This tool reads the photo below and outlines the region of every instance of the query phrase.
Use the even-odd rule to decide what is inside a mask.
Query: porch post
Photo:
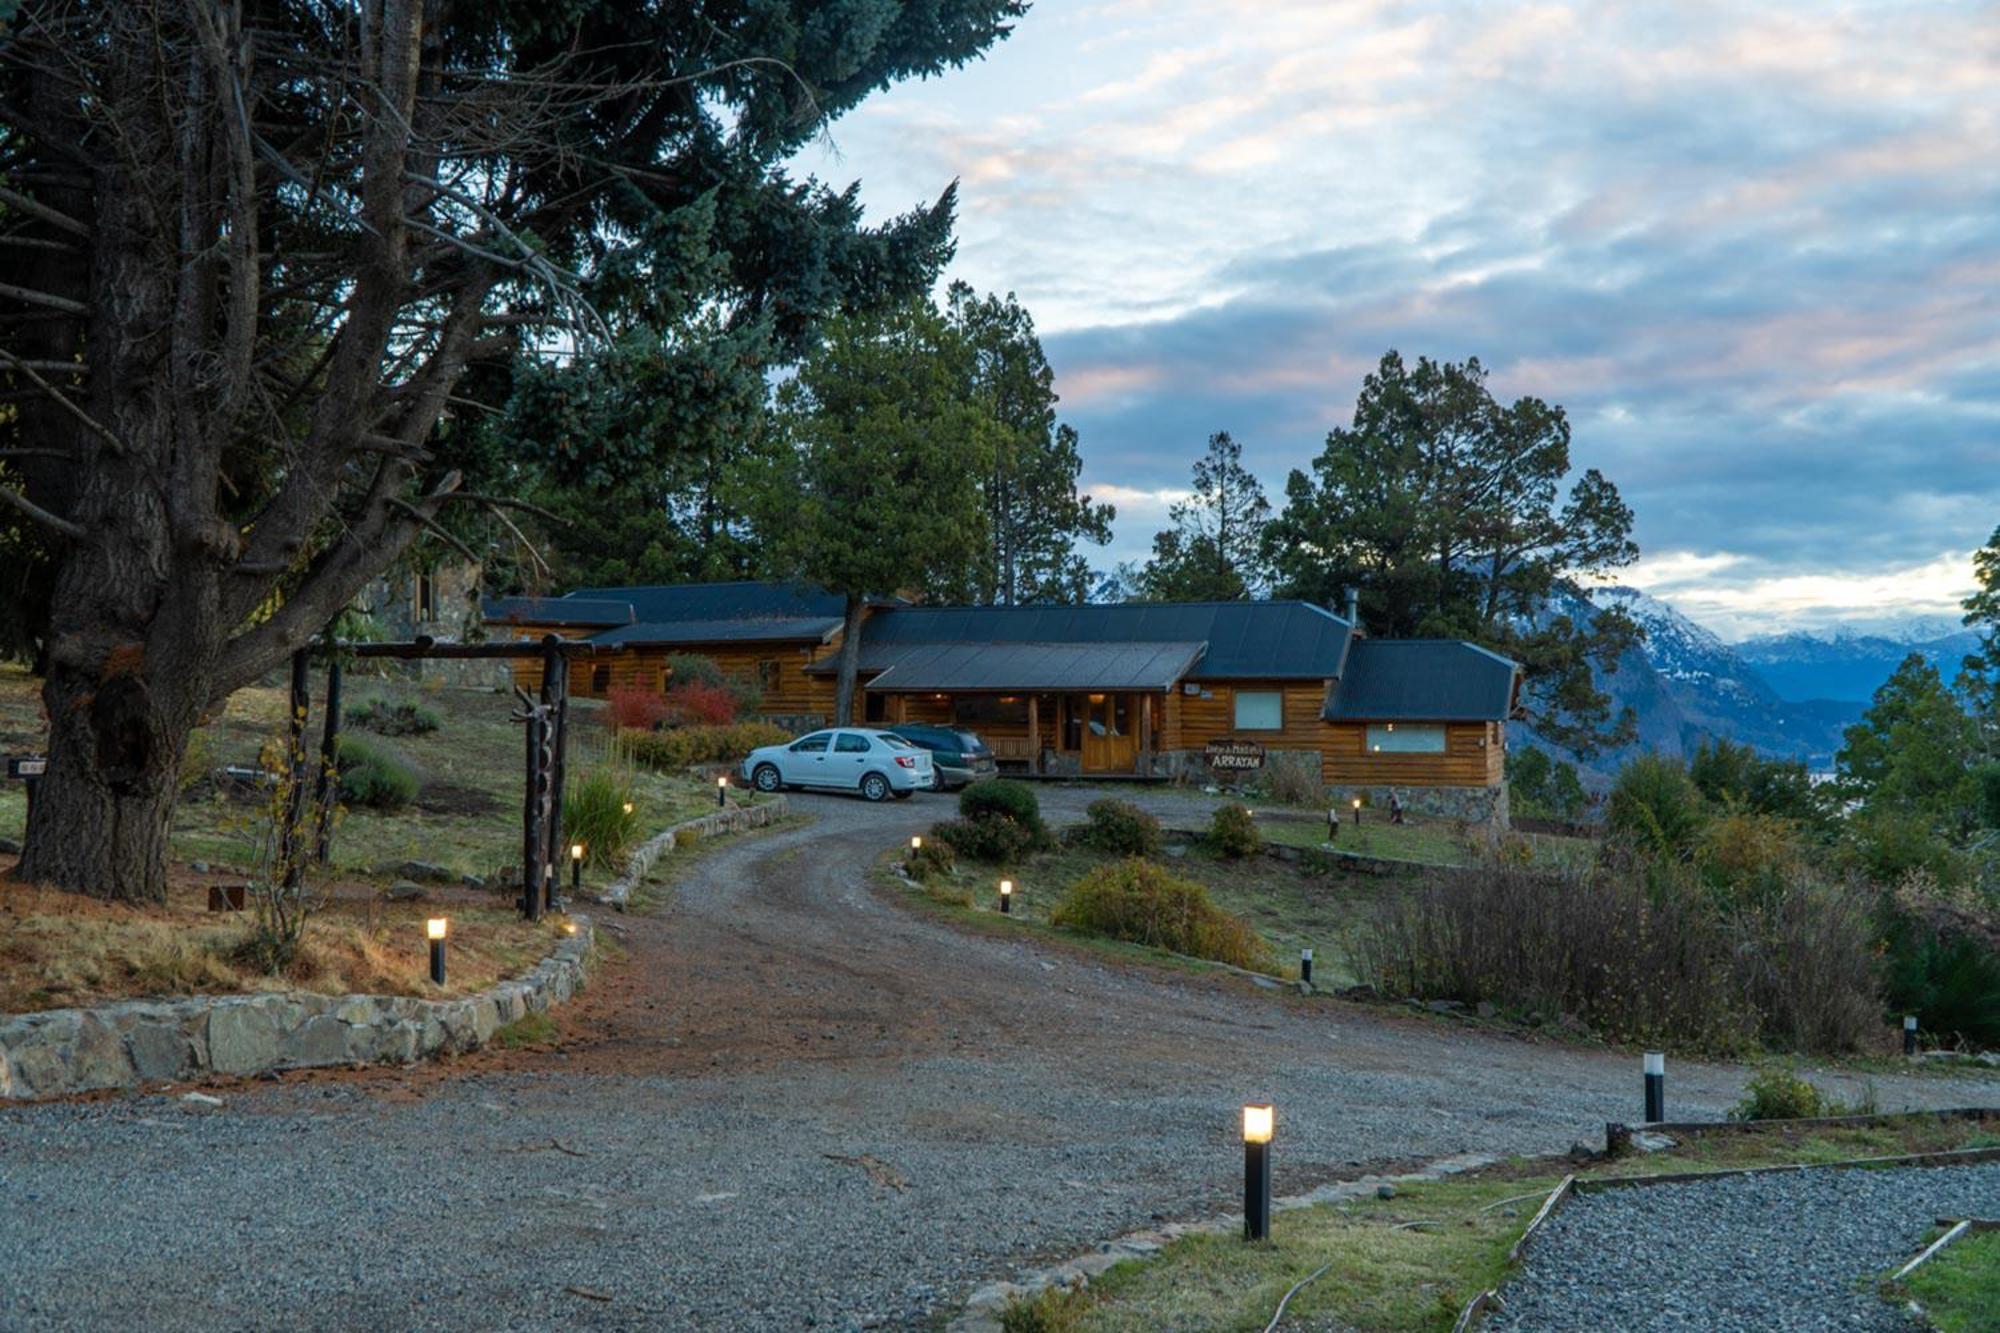
[[[1151,776],[1153,702],[1151,693],[1141,693],[1140,722],[1139,771],[1142,776]]]
[[[1030,775],[1040,775],[1040,738],[1038,702],[1040,697],[1033,692],[1028,692],[1029,767]]]

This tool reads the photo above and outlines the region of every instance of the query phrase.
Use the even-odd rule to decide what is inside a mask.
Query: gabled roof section
[[[1348,655],[1347,667],[1323,716],[1330,721],[1499,721],[1513,714],[1520,667],[1515,662],[1471,643],[1451,640],[1390,640],[1360,638]]]
[[[632,624],[637,618],[633,605],[624,599],[587,599],[573,596],[557,598],[515,596],[483,599],[482,616],[487,623],[601,627]]]
[[[826,643],[842,628],[843,616],[827,617],[799,617],[756,619],[690,620],[665,623],[647,621],[615,628],[591,636],[589,642],[604,646],[681,645],[715,643],[799,642]]]
[[[883,670],[894,661],[889,649],[936,643],[1115,645],[1204,644],[1206,650],[1186,674],[1191,679],[1264,678],[1328,679],[1341,676],[1351,636],[1350,622],[1301,600],[1172,604],[1136,603],[1025,607],[895,607],[877,611],[864,625],[862,655],[864,667]]]
[[[871,690],[912,691],[1168,690],[1180,681],[1204,650],[1201,642],[1084,644],[1070,643],[945,643],[908,645],[887,651],[894,655],[866,687]]]
[[[844,597],[801,585],[753,581],[716,583],[580,588],[560,600],[609,600],[628,603],[636,610],[637,621],[660,624],[689,621],[757,620],[840,617],[844,614]]]

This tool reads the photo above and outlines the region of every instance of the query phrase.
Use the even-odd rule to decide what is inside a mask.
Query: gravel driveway
[[[1822,1329],[1904,1331],[1924,1326],[1875,1294],[1874,1283],[1917,1253],[1937,1217],[2000,1217],[2000,1162],[1973,1166],[1882,1170],[1820,1170],[1732,1177],[1714,1181],[1608,1190],[1580,1195],[1554,1216],[1530,1247],[1523,1274],[1501,1290],[1505,1307],[1485,1328],[1553,1333],[1702,1329],[1725,1333],[1775,1333]]]
[[[1276,1100],[1281,1194],[1369,1164],[1561,1149],[1639,1111],[1636,1060],[1477,1034],[1443,1022],[1257,990],[1233,980],[1121,967],[1081,953],[959,932],[907,911],[868,886],[874,857],[945,813],[936,796],[882,806],[809,795],[795,800],[816,822],[711,847],[660,914],[623,918],[625,957],[561,1014],[561,1051],[479,1054],[443,1066],[320,1075],[221,1089],[221,1110],[157,1097],[0,1109],[0,1328],[842,1328],[917,1325],[983,1281],[1158,1219],[1223,1210],[1239,1187],[1235,1111],[1246,1097]],[[1741,1070],[1675,1063],[1671,1107],[1677,1116],[1718,1115],[1739,1093]],[[1994,1102],[1995,1083],[1884,1079],[1883,1106]],[[1092,792],[1055,787],[1048,808],[1078,812]]]

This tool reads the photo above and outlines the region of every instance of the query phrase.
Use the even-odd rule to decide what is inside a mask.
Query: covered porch
[[[1201,643],[1047,644],[952,644],[913,645],[882,666],[864,685],[864,717],[885,724],[905,722],[955,726],[979,734],[1004,768],[1033,775],[1151,775],[1162,742],[1171,692],[1204,651]]]

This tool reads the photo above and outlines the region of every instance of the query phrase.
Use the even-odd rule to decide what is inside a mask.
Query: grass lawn
[[[1507,1252],[1570,1164],[1547,1161],[1514,1162],[1464,1177],[1398,1186],[1393,1199],[1374,1198],[1275,1213],[1269,1245],[1247,1246],[1233,1233],[1184,1237],[1150,1258],[1116,1266],[1085,1290],[1018,1303],[1009,1328],[1055,1333],[1122,1333],[1141,1330],[1260,1330],[1289,1288],[1325,1265],[1326,1272],[1293,1297],[1285,1315],[1288,1325],[1366,1330],[1375,1333],[1449,1329],[1467,1301],[1507,1277]],[[1693,1139],[1674,1151],[1575,1168],[1580,1178],[1837,1160],[1991,1145],[1994,1134],[1968,1122],[1941,1124],[1927,1119],[1890,1127],[1807,1135],[1749,1132]],[[1945,1272],[1939,1285],[1962,1299],[1991,1299],[1993,1271],[1978,1272],[1976,1254],[1972,1272]],[[1974,1303],[1961,1307],[1969,1312],[1995,1308]]]
[[[1407,891],[1409,880],[1395,876],[1367,875],[1341,870],[1315,875],[1298,865],[1263,857],[1226,860],[1198,846],[1160,859],[1175,875],[1203,883],[1215,905],[1243,919],[1269,944],[1274,974],[1296,978],[1301,947],[1315,949],[1315,984],[1334,987],[1353,983],[1346,961],[1345,936],[1355,916],[1383,897]],[[1048,918],[1069,886],[1086,872],[1120,858],[1087,848],[1063,847],[1003,869],[960,858],[952,874],[923,888],[903,885],[911,894],[963,921],[992,928],[1029,929],[1056,935],[1123,956],[1162,960],[1173,958],[1157,950],[1055,930]],[[998,912],[998,882],[1004,877],[1016,884],[1012,912],[1004,917]]]
[[[1375,858],[1453,866],[1475,866],[1487,854],[1484,842],[1461,832],[1457,824],[1411,816],[1403,825],[1391,825],[1380,811],[1364,811],[1364,821],[1358,828],[1348,814],[1340,824],[1338,836],[1329,844],[1333,850]],[[1258,824],[1269,842],[1297,847],[1320,848],[1329,846],[1325,817],[1305,817],[1260,810]],[[1586,862],[1595,856],[1596,844],[1592,840],[1551,835],[1518,833],[1510,835],[1510,843],[1525,847],[1535,862],[1553,864]]]
[[[358,731],[372,742],[408,758],[424,780],[415,805],[390,813],[357,808],[346,812],[333,843],[333,871],[340,876],[365,876],[412,859],[490,878],[518,874],[524,741],[520,724],[509,721],[512,697],[489,689],[431,686],[400,678],[370,677],[356,672],[348,677],[345,693],[349,710],[372,698],[418,703],[438,714],[444,725],[428,735],[388,738]],[[171,846],[173,858],[253,870],[264,813],[261,800],[227,796],[200,782],[190,787],[174,816]],[[237,692],[218,717],[195,734],[190,763],[206,769],[226,764],[256,765],[268,745],[282,743],[287,693],[282,686],[256,686]],[[714,808],[713,775],[669,776],[641,769],[633,775],[640,836]],[[15,752],[40,750],[44,740],[38,682],[19,666],[0,666],[0,744]],[[573,705],[569,776],[573,782],[607,760],[608,742],[600,704],[583,700]],[[0,783],[0,836],[21,837],[26,800],[20,783]],[[316,748],[322,720],[316,700],[307,733]],[[731,789],[731,802],[762,800],[752,791]]]
[[[1961,1238],[1905,1281],[1901,1288],[1922,1306],[1932,1324],[1944,1333],[1975,1333],[1993,1329],[2000,1318],[2000,1232],[1990,1231]]]
[[[549,952],[564,929],[560,917],[530,924],[488,895],[457,889],[429,902],[391,904],[372,897],[332,899],[308,923],[299,958],[284,974],[268,975],[241,963],[236,955],[251,925],[247,914],[210,914],[204,884],[176,882],[165,906],[137,908],[0,879],[0,1013],[19,1013],[133,998],[301,989],[329,994],[446,995],[470,993],[524,973]],[[446,989],[430,984],[425,919],[442,915],[450,920]]]

